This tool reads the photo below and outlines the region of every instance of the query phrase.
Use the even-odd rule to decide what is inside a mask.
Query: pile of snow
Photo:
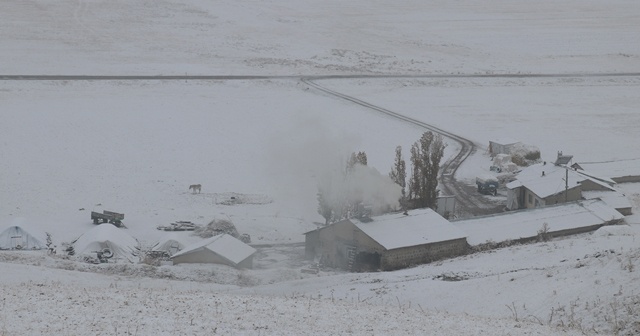
[[[180,251],[184,248],[186,244],[182,242],[182,238],[173,233],[169,233],[156,243],[152,247],[152,251],[165,252],[170,256],[175,254]]]
[[[204,238],[210,238],[222,234],[227,234],[232,236],[235,238],[239,237],[238,231],[234,223],[227,219],[214,219],[205,226],[203,227],[198,227],[194,230],[193,234],[199,237]]]
[[[76,255],[90,255],[108,249],[113,253],[112,260],[125,260],[133,263],[139,261],[139,242],[134,238],[111,224],[101,224],[85,233],[72,243],[73,249]]]

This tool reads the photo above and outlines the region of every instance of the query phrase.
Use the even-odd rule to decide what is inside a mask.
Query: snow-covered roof
[[[172,258],[184,255],[205,249],[206,249],[235,264],[238,264],[255,253],[257,250],[228,234],[222,234],[204,240],[200,242],[187,246],[179,252],[173,255]]]
[[[610,185],[614,185],[618,183],[606,176],[582,169],[577,169],[575,171],[581,174],[606,183]]]
[[[120,229],[111,224],[105,223],[97,226],[86,232],[73,242],[74,251],[78,254],[91,253],[108,248],[113,252],[114,256],[124,258],[131,262],[137,261],[137,256],[139,248],[139,243],[136,239]]]
[[[551,232],[603,224],[608,221],[622,219],[623,217],[619,212],[599,199],[569,203],[533,209],[521,210],[493,215],[455,221],[451,223],[466,233],[469,244],[474,245],[485,243],[489,241],[498,242],[523,238],[535,237],[544,224],[547,224]]]
[[[568,184],[568,189],[572,189],[576,187],[586,179],[611,190],[615,190],[610,185],[599,180],[578,172],[572,169],[548,163],[538,163],[525,168],[517,176],[517,180],[511,182],[507,184],[507,188],[512,189],[523,186],[530,190],[539,197],[544,198],[563,192]],[[566,177],[568,182],[564,182]]]
[[[636,176],[640,175],[640,159],[628,159],[630,160],[625,160],[602,162],[582,162],[577,164],[584,170],[589,171],[602,176],[607,176],[611,178],[618,178],[630,176]]]
[[[21,236],[20,248],[27,249],[42,249],[46,248],[46,233],[29,225],[27,219],[22,217],[19,217],[12,220],[10,225],[5,228],[0,228],[0,249],[4,249],[15,248],[13,239],[18,236]]]
[[[362,222],[354,219],[352,222],[367,235],[388,250],[399,248],[452,240],[461,238],[465,238],[466,234],[454,226],[448,221],[431,209],[418,209],[409,211],[407,216],[401,213],[390,214],[374,217],[372,221],[366,222]]]
[[[587,192],[582,192],[582,196],[586,199],[601,199],[605,203],[610,206],[617,209],[628,208],[632,208],[631,201],[622,193],[618,191],[585,191]]]
[[[498,139],[493,139],[489,141],[491,142],[503,145],[511,145],[519,143],[520,141],[514,139],[508,138],[496,138]]]

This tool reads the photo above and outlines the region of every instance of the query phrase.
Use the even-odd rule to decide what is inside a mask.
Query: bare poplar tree
[[[411,146],[410,152],[411,156],[410,159],[412,167],[411,174],[409,179],[408,192],[408,199],[414,203],[420,196],[422,185],[421,181],[422,163],[420,159],[420,151],[418,141]]]
[[[406,208],[406,165],[405,161],[402,157],[402,147],[397,145],[395,152],[395,161],[390,173],[389,174],[390,178],[397,184],[401,186],[401,195],[400,204],[402,208]]]
[[[356,153],[356,162],[362,165],[366,166],[367,164],[367,156],[365,152],[363,151]]]
[[[424,133],[418,141],[412,146],[411,151],[412,174],[409,183],[409,198],[412,202],[412,207],[417,208],[428,207],[432,208],[436,206],[439,166],[444,153],[445,145],[440,134],[436,135],[430,131]]]

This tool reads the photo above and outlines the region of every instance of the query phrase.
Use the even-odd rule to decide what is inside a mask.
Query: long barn
[[[308,258],[317,258],[324,266],[345,269],[350,271],[393,270],[431,262],[440,259],[457,256],[466,253],[468,246],[465,234],[441,216],[431,209],[412,210],[409,214],[396,213],[370,218],[348,219],[306,233],[306,253]]]

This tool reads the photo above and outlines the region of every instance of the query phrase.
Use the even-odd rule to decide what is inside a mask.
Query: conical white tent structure
[[[29,226],[25,218],[16,218],[9,227],[0,232],[0,250],[33,250],[46,249],[46,233]]]
[[[88,254],[93,254],[99,252],[105,253],[105,255],[112,255],[112,259],[117,261],[120,260],[128,261],[133,263],[139,261],[139,243],[136,239],[125,232],[121,229],[117,228],[113,225],[108,223],[99,225],[85,233],[72,243],[74,251],[77,255]]]

